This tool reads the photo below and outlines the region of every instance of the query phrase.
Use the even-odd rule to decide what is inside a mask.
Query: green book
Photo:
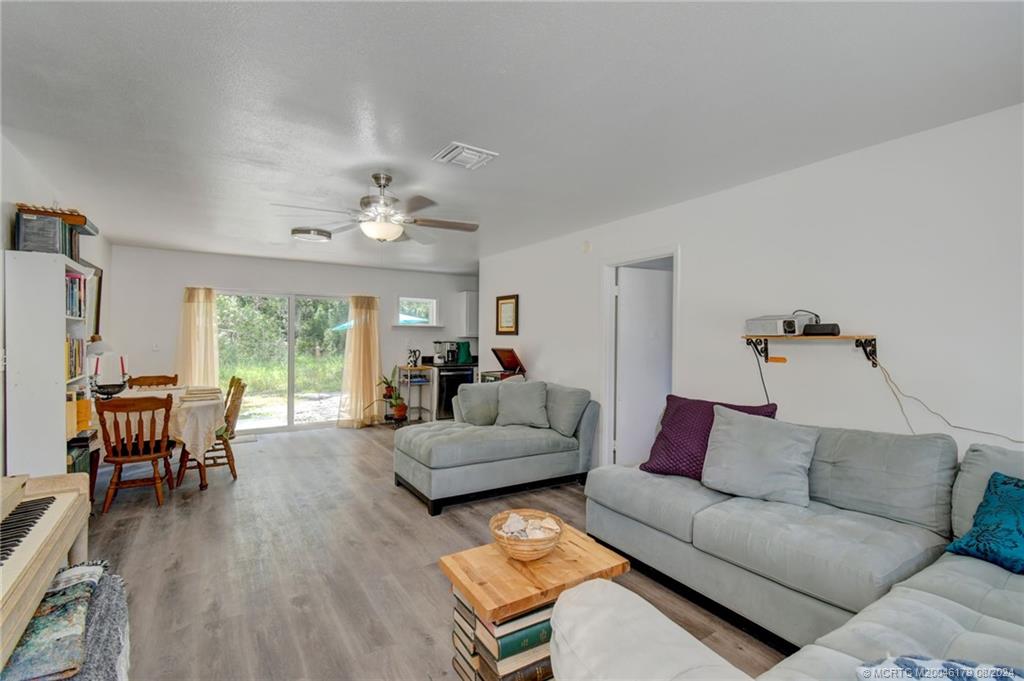
[[[476,637],[489,651],[496,660],[502,660],[549,642],[551,635],[550,619],[539,622],[496,639],[480,622],[476,628]]]

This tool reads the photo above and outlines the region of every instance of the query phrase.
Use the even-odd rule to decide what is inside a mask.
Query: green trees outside
[[[232,374],[242,377],[248,385],[247,395],[274,394],[287,398],[288,370],[288,298],[284,296],[270,296],[218,294],[217,301],[220,383],[224,388]],[[346,334],[345,330],[336,328],[348,320],[348,301],[342,300],[296,297],[295,356],[296,393],[330,393],[340,391],[340,385]]]

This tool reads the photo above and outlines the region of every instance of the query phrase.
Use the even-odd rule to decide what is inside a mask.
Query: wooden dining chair
[[[226,410],[231,399],[232,392],[238,384],[242,382],[241,378],[235,376],[231,376],[225,396],[225,408]]]
[[[178,385],[178,374],[173,375],[147,375],[130,377],[127,382],[128,388],[152,387],[165,387]]]
[[[96,401],[96,409],[101,429],[105,453],[104,461],[113,464],[114,468],[101,513],[108,511],[119,489],[152,486],[155,491],[158,507],[163,505],[163,482],[167,483],[169,491],[175,487],[170,461],[175,443],[168,435],[169,420],[173,399],[169,393],[165,398],[153,397],[120,398]],[[138,479],[122,480],[122,469],[125,465],[146,462],[152,463],[152,477]],[[164,462],[164,474],[160,473],[159,460]]]
[[[228,465],[233,479],[237,480],[237,474],[233,452],[230,442],[235,436],[235,431],[246,386],[242,380],[232,377],[233,385],[229,383],[229,394],[224,417],[226,424],[216,431],[216,440],[209,450],[203,455],[203,465],[208,468]],[[184,468],[179,467],[178,476],[178,485],[182,483],[185,471],[200,468],[199,463],[192,459],[185,461]]]

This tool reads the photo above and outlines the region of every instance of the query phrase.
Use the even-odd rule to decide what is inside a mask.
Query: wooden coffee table
[[[555,601],[560,593],[585,581],[596,578],[612,578],[623,574],[629,570],[629,561],[569,525],[564,525],[564,536],[553,552],[538,560],[525,563],[509,558],[496,544],[492,543],[441,557],[439,563],[441,570],[472,605],[478,618],[499,623]]]
[[[549,555],[535,561],[523,562],[510,558],[494,543],[443,556],[439,561],[440,569],[452,581],[455,606],[453,613],[453,645],[455,649],[452,665],[461,681],[499,681],[503,678],[551,679],[552,670],[547,643],[550,637],[551,605],[563,591],[591,579],[616,577],[630,570],[628,561],[571,526],[564,525],[561,541]],[[526,631],[529,626],[533,637],[528,644],[517,638],[514,650],[521,648],[523,655],[507,654],[508,659],[492,651],[502,649],[506,637],[519,637],[518,630]],[[512,673],[497,673],[504,665],[511,665]],[[490,640],[489,644],[481,643],[481,637]]]

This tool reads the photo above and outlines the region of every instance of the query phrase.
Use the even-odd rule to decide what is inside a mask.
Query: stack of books
[[[463,681],[544,681],[553,677],[550,658],[551,618],[553,606],[545,606],[499,624],[476,618],[473,609],[459,591],[453,588],[455,601],[453,642],[457,651],[452,664]]]
[[[85,369],[85,363],[86,341],[81,338],[76,338],[68,335],[65,341],[65,377],[68,382],[84,375]]]

